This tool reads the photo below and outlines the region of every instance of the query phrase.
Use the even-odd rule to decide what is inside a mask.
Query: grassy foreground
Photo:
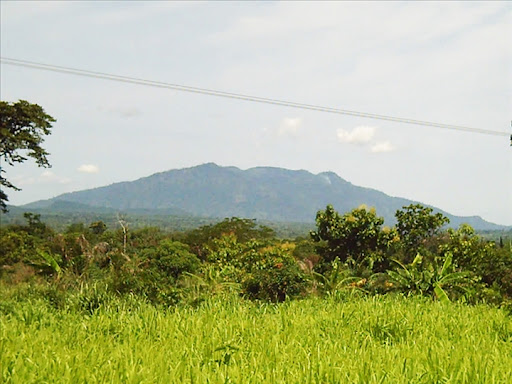
[[[133,298],[113,299],[89,312],[86,306],[57,309],[48,298],[10,295],[4,293],[0,308],[0,382],[7,383],[512,383],[512,317],[506,311],[485,306],[445,305],[420,298],[344,296],[288,302],[280,305],[254,303],[235,298],[211,299],[194,308],[186,307],[159,309]]]

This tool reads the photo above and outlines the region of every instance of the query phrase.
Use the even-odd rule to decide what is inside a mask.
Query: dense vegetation
[[[117,229],[109,229],[103,221],[69,225],[64,231],[56,232],[33,213],[24,213],[26,223],[0,228],[0,381],[8,383],[61,382],[281,383],[425,383],[442,382],[465,383],[510,382],[512,358],[512,250],[510,242],[484,240],[465,224],[457,229],[446,229],[447,218],[419,205],[410,205],[396,212],[396,226],[387,228],[374,210],[363,206],[341,215],[330,205],[316,214],[316,229],[309,236],[290,240],[278,239],[271,228],[257,224],[254,220],[234,218],[182,232],[165,232],[155,226],[136,229],[120,218]]]
[[[288,299],[329,294],[341,290],[360,290],[370,294],[404,293],[421,295],[444,301],[459,300],[469,303],[485,302],[499,305],[508,302],[512,294],[512,252],[510,242],[483,240],[468,224],[455,229],[444,229],[449,219],[420,205],[409,205],[396,212],[396,225],[392,227],[383,226],[383,220],[374,210],[362,206],[342,215],[330,205],[316,215],[317,228],[307,237],[290,240],[278,239],[271,228],[257,224],[254,220],[233,218],[184,232],[165,232],[155,227],[131,229],[130,224],[120,218],[117,229],[109,230],[103,221],[68,225],[64,232],[56,232],[43,222],[38,214],[25,213],[26,224],[6,226],[0,229],[0,278],[4,284],[32,283],[47,284],[64,292],[77,289],[84,284],[101,284],[112,295],[134,294],[156,304],[173,305],[179,302],[198,302],[220,291],[234,292],[246,298],[279,302]]]
[[[69,210],[48,208],[30,209],[12,206],[8,206],[9,212],[1,215],[0,219],[2,226],[15,225],[22,225],[26,223],[25,213],[39,214],[44,223],[57,232],[65,232],[70,225],[90,223],[97,221],[103,221],[111,231],[119,227],[119,218],[128,222],[131,230],[136,230],[151,227],[157,227],[164,232],[187,232],[202,226],[212,225],[221,222],[223,218],[204,217],[187,215],[181,215],[164,211],[130,210],[122,211],[121,215],[118,211],[87,207],[81,210],[77,210],[71,206]],[[270,227],[275,231],[276,237],[283,239],[291,239],[308,234],[315,226],[313,221],[305,223],[301,222],[275,222],[256,219],[255,223]],[[506,234],[502,231],[490,231],[488,235],[492,236]],[[509,237],[512,237],[512,230]]]

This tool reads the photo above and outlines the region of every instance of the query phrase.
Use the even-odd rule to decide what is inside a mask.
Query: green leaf
[[[435,284],[434,288],[434,292],[438,300],[443,303],[449,303],[450,301],[449,297],[448,296],[445,291],[441,288],[439,284]]]
[[[408,287],[410,282],[410,280],[398,273],[394,271],[387,271],[388,276],[396,283],[404,287]]]
[[[38,251],[39,256],[43,258],[45,262],[45,265],[49,266],[51,268],[56,272],[59,277],[62,271],[61,268],[55,258],[50,254],[46,252],[42,251]]]
[[[415,266],[422,263],[423,258],[418,252],[412,263],[413,266]]]
[[[458,283],[467,282],[469,277],[470,276],[468,272],[453,272],[455,273],[450,273],[442,277],[438,282],[438,284]]]
[[[449,252],[448,252],[446,257],[442,268],[440,272],[440,276],[444,276],[449,273],[449,271],[452,265],[452,259],[453,257],[451,253]]]

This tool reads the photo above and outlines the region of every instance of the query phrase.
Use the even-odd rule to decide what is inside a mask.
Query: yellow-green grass
[[[56,309],[43,299],[13,300],[4,302],[0,317],[0,381],[6,383],[512,383],[512,319],[506,311],[486,306],[446,305],[420,298],[384,297],[353,297],[314,298],[275,305],[254,303],[235,298],[213,298],[196,307],[156,308],[137,299],[112,300],[91,314],[69,309]]]

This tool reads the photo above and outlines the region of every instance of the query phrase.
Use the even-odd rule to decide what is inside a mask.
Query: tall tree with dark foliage
[[[33,159],[39,167],[51,167],[47,157],[49,154],[42,146],[45,136],[51,134],[52,123],[56,121],[53,117],[47,114],[42,107],[36,104],[32,104],[24,100],[19,100],[18,102],[10,103],[4,101],[0,101],[0,208],[3,212],[7,212],[7,205],[8,197],[3,188],[9,188],[17,191],[21,190],[4,177],[5,171],[3,164],[13,166],[17,163],[23,163],[29,158]]]

